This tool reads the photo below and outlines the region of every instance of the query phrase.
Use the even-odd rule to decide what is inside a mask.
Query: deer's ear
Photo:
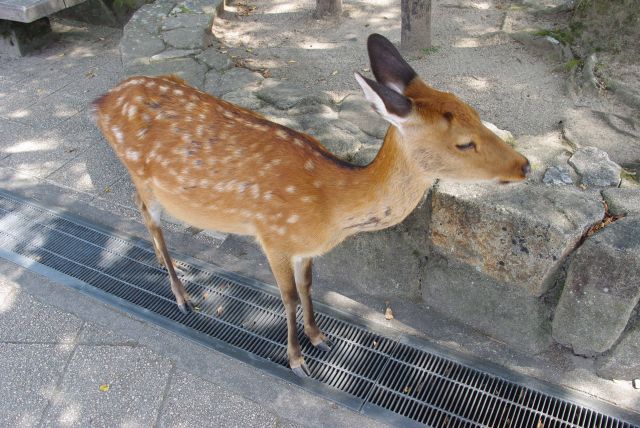
[[[372,71],[378,82],[394,90],[399,93],[403,94],[405,89],[409,84],[417,75],[416,73],[404,59],[392,43],[382,35],[373,33],[369,36],[367,42],[368,52]]]
[[[395,126],[400,127],[402,123],[406,121],[407,116],[411,113],[412,108],[412,104],[410,99],[399,93],[370,79],[364,77],[358,73],[355,73],[355,77],[362,89],[366,98],[371,104],[375,111],[379,114],[386,120]]]

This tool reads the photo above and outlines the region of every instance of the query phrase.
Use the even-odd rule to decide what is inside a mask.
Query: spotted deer
[[[289,363],[296,375],[309,376],[295,331],[297,303],[302,305],[305,333],[315,347],[328,352],[332,344],[316,325],[311,298],[312,258],[326,253],[350,235],[387,228],[401,222],[416,206],[436,178],[470,181],[514,182],[524,179],[530,170],[528,161],[483,125],[477,112],[452,94],[439,91],[427,85],[405,61],[390,41],[377,33],[368,37],[368,52],[375,81],[356,73],[355,77],[370,104],[390,125],[376,158],[368,166],[357,166],[337,158],[312,137],[272,122],[258,114],[194,89],[177,77],[131,77],[95,101],[97,120],[102,132],[128,170],[136,190],[135,199],[151,236],[158,260],[168,271],[172,291],[181,310],[186,312],[194,308],[190,298],[176,273],[160,229],[161,211],[198,228],[254,236],[266,254],[280,291],[287,318]]]

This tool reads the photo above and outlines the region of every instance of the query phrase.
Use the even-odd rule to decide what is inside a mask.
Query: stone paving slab
[[[158,427],[190,427],[199,425],[206,421],[206,425],[233,428],[246,428],[279,427],[277,416],[265,407],[249,401],[235,394],[231,393],[223,387],[204,381],[182,370],[176,370],[173,374],[166,399],[158,421]]]
[[[38,426],[51,394],[55,388],[56,382],[62,373],[71,350],[54,344],[38,344],[0,343],[0,398],[0,426],[7,427],[33,427]]]
[[[72,343],[77,335],[82,325],[82,321],[76,317],[58,310],[48,305],[44,305],[34,298],[18,289],[11,296],[7,296],[0,304],[0,342],[9,342]],[[4,278],[0,278],[0,284],[7,282]]]
[[[170,360],[144,348],[125,346],[98,346],[78,345],[70,360],[64,376],[56,392],[51,406],[44,417],[44,426],[149,426],[155,423],[172,366]],[[100,389],[100,385],[108,385],[108,390],[104,391]]]

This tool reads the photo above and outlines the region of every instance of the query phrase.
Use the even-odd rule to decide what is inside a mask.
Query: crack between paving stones
[[[74,344],[72,349],[60,375],[53,389],[51,396],[52,397],[47,400],[47,404],[43,410],[40,419],[38,423],[38,427],[43,427],[45,422],[45,418],[49,410],[56,399],[59,393],[59,389],[65,377],[69,367],[70,363],[76,352],[78,348],[78,340],[81,334],[84,330],[87,323],[83,322],[81,326],[78,330],[76,334],[71,343]]]
[[[176,364],[171,360],[171,366],[163,392],[161,401],[158,407],[158,412],[155,421],[153,425],[154,428],[160,428],[160,421],[162,414],[164,408],[167,402],[167,398],[168,398],[172,380],[177,370]]]

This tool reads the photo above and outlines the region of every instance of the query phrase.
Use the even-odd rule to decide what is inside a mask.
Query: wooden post
[[[339,17],[342,13],[342,0],[316,0],[316,8],[314,16],[317,18],[321,18],[327,16],[335,17]]]
[[[405,51],[412,51],[431,47],[431,0],[401,0],[401,49]]]

